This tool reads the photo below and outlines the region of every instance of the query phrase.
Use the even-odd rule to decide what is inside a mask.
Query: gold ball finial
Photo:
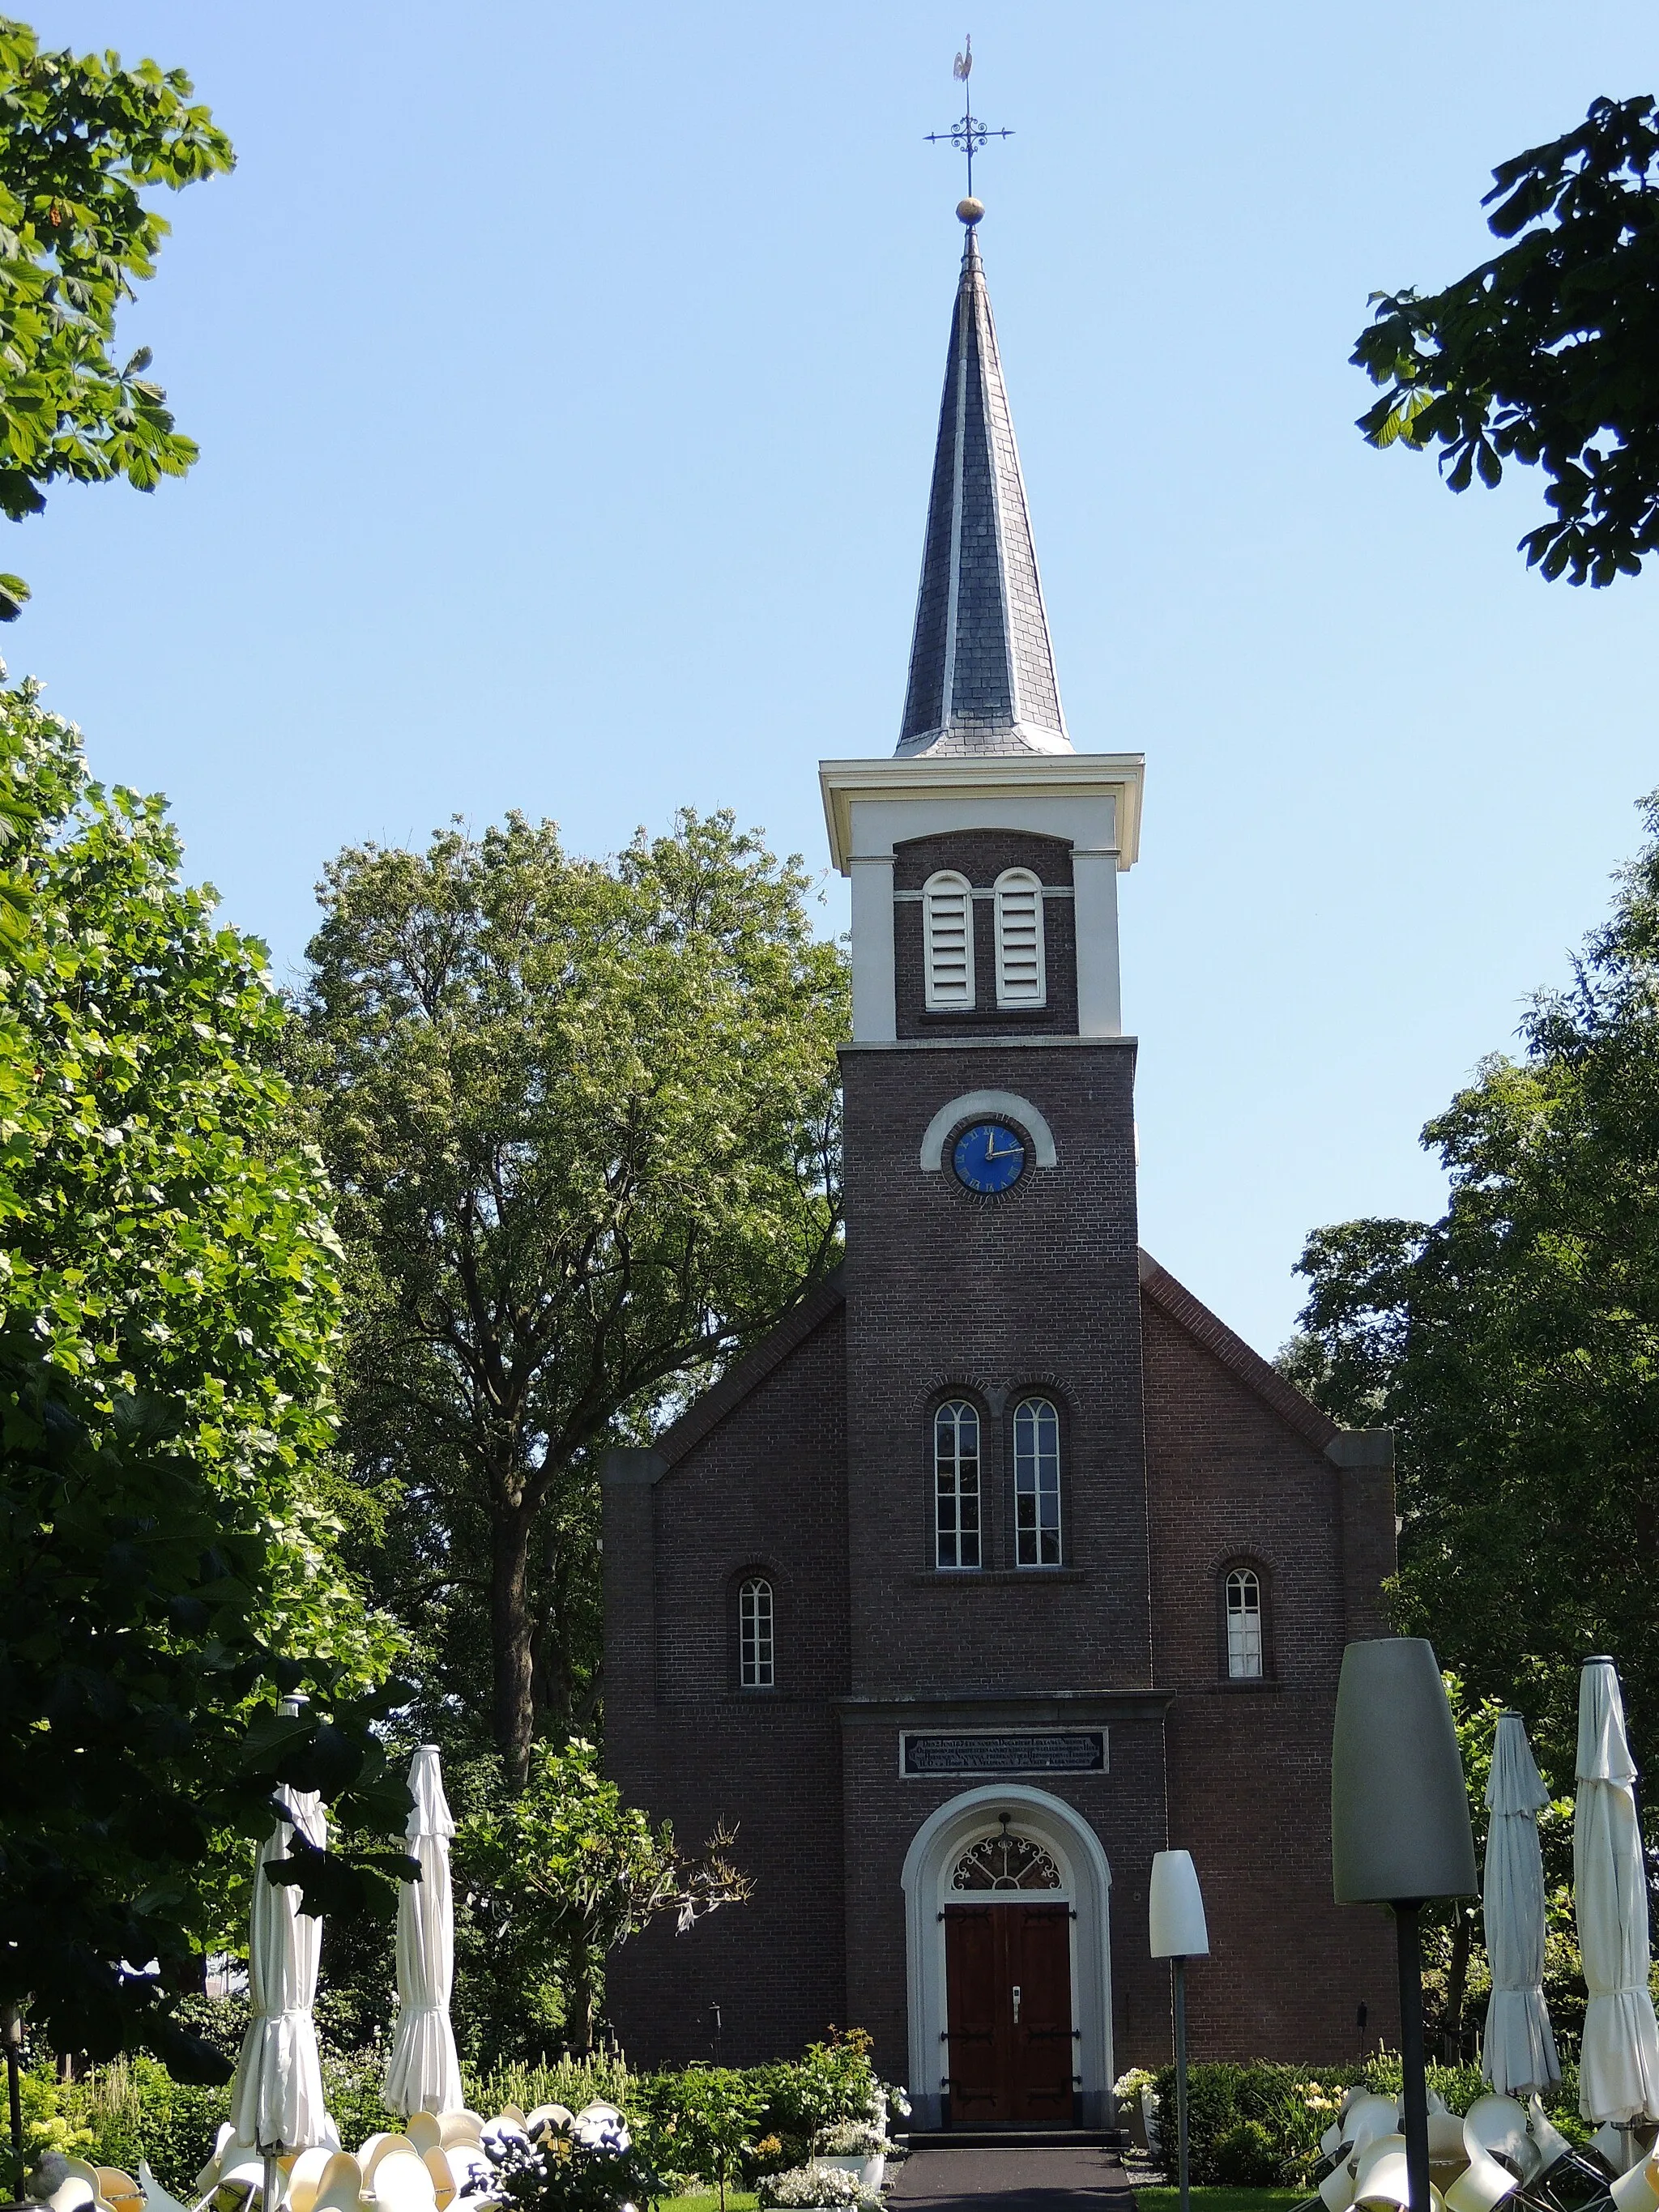
[[[983,204],[975,198],[965,198],[958,203],[956,211],[960,221],[966,226],[971,227],[978,222],[983,216],[985,210]]]

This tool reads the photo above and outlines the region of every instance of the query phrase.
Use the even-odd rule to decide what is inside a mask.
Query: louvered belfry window
[[[1000,1006],[1040,1006],[1046,1002],[1046,981],[1042,884],[1036,875],[1026,869],[1010,869],[998,878],[994,890],[994,928],[997,969],[997,1002]]]
[[[969,1009],[975,1005],[975,973],[971,888],[965,878],[951,871],[931,876],[924,888],[923,910],[926,1006],[931,1010]]]

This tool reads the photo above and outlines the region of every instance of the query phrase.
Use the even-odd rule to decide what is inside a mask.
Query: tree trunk
[[[597,2002],[597,1978],[591,1961],[585,1953],[578,1953],[571,1960],[570,2004],[567,2029],[574,2029],[580,2037],[579,2055],[586,2055],[592,2051]]]
[[[526,1778],[534,1732],[532,1620],[528,1591],[530,1542],[533,1509],[521,1498],[513,1504],[497,1500],[492,1516],[490,1591],[494,1741],[513,1786],[521,1788]]]

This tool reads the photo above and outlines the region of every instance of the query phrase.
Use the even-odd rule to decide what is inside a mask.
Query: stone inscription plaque
[[[1101,1773],[1108,1770],[1106,1731],[1103,1729],[1070,1731],[976,1731],[955,1734],[900,1732],[900,1772],[905,1776],[925,1777],[1030,1773]]]

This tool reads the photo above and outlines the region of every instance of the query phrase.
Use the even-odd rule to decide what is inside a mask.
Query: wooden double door
[[[1070,1907],[1011,1900],[1007,1902],[950,1905],[945,1911],[950,2124],[954,2126],[1035,2124],[1070,2124],[1074,2109]]]

